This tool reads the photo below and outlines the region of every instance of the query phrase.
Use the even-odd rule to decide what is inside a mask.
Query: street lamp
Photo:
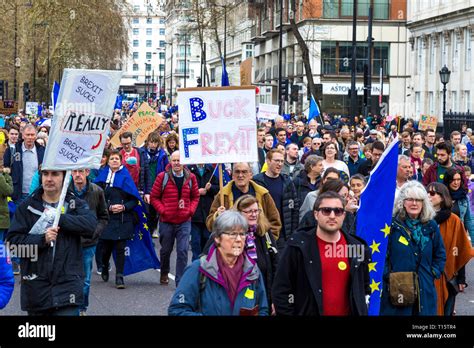
[[[449,82],[451,72],[445,65],[439,72],[441,82],[443,85],[443,125],[444,123],[444,119],[446,112],[446,90],[447,92],[446,86]]]

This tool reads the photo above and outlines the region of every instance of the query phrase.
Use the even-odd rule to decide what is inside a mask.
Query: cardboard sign
[[[25,109],[26,114],[31,115],[37,115],[38,113],[38,102],[26,102]]]
[[[257,118],[263,120],[274,120],[279,114],[279,107],[278,105],[266,104],[261,104],[263,103],[259,104]]]
[[[429,128],[434,129],[432,130],[436,131],[436,129],[438,121],[437,116],[423,115],[421,115],[420,120],[418,126],[418,130],[423,130],[423,131]]]
[[[2,101],[0,99],[0,114],[8,116],[14,114],[18,114],[18,103],[14,101],[10,100],[6,100]]]
[[[184,164],[253,162],[258,161],[256,129],[255,100],[255,87],[210,87],[208,88],[200,88],[178,89],[179,122],[180,162]]]
[[[143,145],[149,134],[158,128],[164,120],[164,118],[154,110],[145,102],[141,104],[141,105],[138,109],[132,116],[120,129],[112,138],[110,141],[115,148],[121,146],[119,135],[127,131],[132,132],[132,145],[139,147]]]
[[[103,151],[105,145],[117,93],[120,83],[122,72],[116,71],[73,69],[65,69],[62,80],[58,100],[46,149],[42,168],[50,170],[69,170],[85,168],[99,169]]]

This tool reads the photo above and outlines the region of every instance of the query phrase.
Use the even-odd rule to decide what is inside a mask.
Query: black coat
[[[106,227],[102,233],[99,239],[110,240],[123,240],[132,239],[134,232],[134,222],[135,218],[134,216],[135,212],[133,210],[138,203],[136,198],[119,188],[106,186],[101,183],[100,186],[104,189],[106,202],[109,212],[109,221]],[[110,211],[110,205],[121,204],[125,206],[125,211],[115,214]]]
[[[313,190],[310,186],[310,181],[309,183],[308,177],[305,170],[302,170],[294,180],[294,186],[295,186],[299,202],[304,202],[304,200],[309,192],[312,192]],[[317,181],[315,190],[319,188],[320,181],[320,177]]]
[[[205,224],[208,215],[213,201],[215,196],[219,191],[219,185],[218,180],[213,174],[214,168],[210,165],[205,165],[205,169],[202,177],[200,174],[197,165],[191,165],[187,168],[195,175],[198,184],[198,188],[204,188],[210,180],[211,185],[211,189],[203,196],[199,195],[199,203],[195,212],[191,219],[192,223],[200,223]]]
[[[280,258],[272,289],[272,297],[277,315],[319,316],[323,315],[322,276],[320,254],[315,234],[315,227],[305,230],[300,230],[292,235],[288,241],[287,245]],[[365,253],[363,261],[359,261],[357,257],[350,257],[350,310],[352,315],[360,316],[368,313],[365,296],[370,294],[368,264],[370,260],[370,252],[365,242],[357,237],[343,233],[348,245],[362,245]]]
[[[15,155],[12,155],[11,148],[8,146],[3,158],[4,163],[4,167],[11,168],[11,176],[12,178],[14,191],[11,198],[15,201],[21,198],[22,193],[23,175],[23,168],[22,145],[24,143],[19,141],[15,146]],[[45,148],[39,144],[35,143],[36,151],[37,155],[38,165],[42,164],[45,152]]]
[[[29,245],[38,248],[37,260],[31,257],[21,258],[21,310],[26,311],[40,311],[58,307],[83,304],[83,290],[84,282],[81,237],[92,237],[97,223],[95,215],[89,209],[86,202],[68,194],[65,200],[67,206],[65,213],[61,215],[59,222],[59,231],[55,246],[55,255],[53,261],[53,248],[45,242],[45,234],[29,234],[30,230],[37,221],[44,210],[42,198],[42,189],[40,188],[19,205],[15,213],[7,238],[11,245]]]
[[[279,241],[281,240],[286,241],[293,232],[298,228],[299,216],[300,203],[295,186],[292,180],[286,175],[282,175],[283,181],[283,187],[282,202],[283,212],[282,210],[283,219],[282,223],[284,223],[285,231],[286,235],[284,236],[280,235]],[[253,177],[253,180],[258,184],[268,189],[265,183],[264,177],[265,173],[261,173]]]
[[[371,159],[368,160],[361,164],[358,170],[358,174],[360,174],[364,176],[364,177],[368,177],[370,174],[370,173],[374,167],[374,166]]]
[[[91,211],[96,215],[98,222],[93,235],[92,238],[82,238],[82,244],[83,248],[92,246],[97,245],[99,238],[107,225],[109,218],[108,207],[105,201],[105,197],[104,192],[101,187],[87,180],[87,188],[85,193],[82,197],[78,197],[86,201]],[[77,196],[74,188],[74,184],[72,180],[70,185],[69,190],[71,194]]]

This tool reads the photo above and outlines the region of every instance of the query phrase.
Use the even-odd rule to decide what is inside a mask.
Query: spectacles
[[[422,203],[423,201],[423,199],[409,198],[407,198],[404,200],[410,203]]]
[[[353,151],[357,150],[358,152],[359,148],[349,148],[350,151]]]
[[[345,211],[343,208],[337,208],[323,207],[318,208],[320,209],[316,209],[316,211],[320,212],[325,216],[330,216],[332,211],[333,213],[334,211],[335,216],[339,217],[343,215]]]
[[[257,209],[253,210],[242,210],[243,213],[250,215],[256,215],[260,213],[261,213],[261,209]]]
[[[224,234],[228,235],[231,240],[236,240],[238,236],[239,237],[242,239],[245,239],[247,235],[247,233],[245,232],[236,233],[234,232],[222,232],[222,234]]]
[[[441,194],[435,191],[430,191],[427,193],[431,196],[435,196],[436,194],[440,195]]]
[[[248,174],[250,172],[247,170],[234,170],[234,174],[239,175],[241,174],[244,175]]]

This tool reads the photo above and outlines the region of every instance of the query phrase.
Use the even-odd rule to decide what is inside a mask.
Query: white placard
[[[258,109],[258,119],[273,120],[279,115],[279,105],[265,104],[260,103]]]
[[[38,102],[26,102],[25,106],[25,110],[26,114],[31,115],[37,115],[38,111]]]
[[[49,139],[47,145],[42,168],[50,170],[68,170],[84,168],[100,169],[100,163],[107,136],[122,73],[118,71],[72,69],[65,69],[62,80],[56,108]]]
[[[200,88],[178,89],[180,160],[182,164],[252,162],[258,161],[256,128],[255,87],[222,87],[216,88],[210,87],[208,88]]]

